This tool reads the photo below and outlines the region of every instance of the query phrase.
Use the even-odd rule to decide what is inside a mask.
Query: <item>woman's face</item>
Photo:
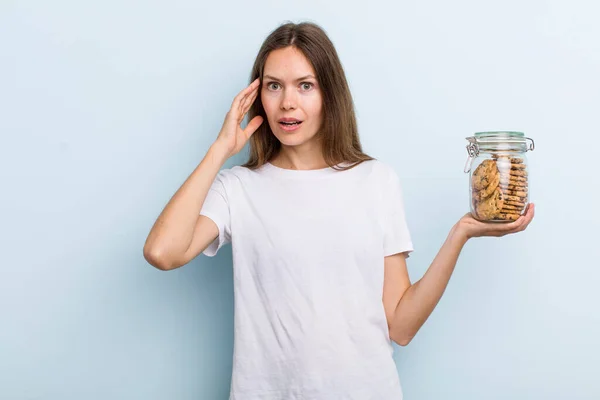
[[[316,134],[322,125],[322,94],[317,82],[315,73],[310,63],[299,50],[293,47],[287,47],[283,49],[274,50],[270,53],[265,64],[261,92],[261,99],[271,130],[283,146],[296,146],[316,142]]]

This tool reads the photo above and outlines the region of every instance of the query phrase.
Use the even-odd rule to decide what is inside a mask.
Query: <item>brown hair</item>
[[[374,159],[363,152],[358,133],[353,101],[344,71],[334,46],[324,30],[314,23],[306,22],[297,24],[289,22],[280,26],[269,34],[261,46],[251,72],[250,83],[260,77],[261,83],[267,58],[271,51],[293,46],[301,52],[308,59],[315,71],[318,84],[322,91],[323,105],[323,122],[318,134],[322,141],[324,159],[329,166],[341,170],[350,169],[364,161]],[[259,94],[248,112],[248,121],[258,115],[262,116],[264,121],[250,139],[250,151],[249,160],[242,166],[252,169],[258,168],[273,158],[280,150],[281,144],[271,131]],[[336,168],[336,164],[348,162],[350,166]]]

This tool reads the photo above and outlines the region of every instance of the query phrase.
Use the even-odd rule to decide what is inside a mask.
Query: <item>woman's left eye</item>
[[[302,86],[304,90],[310,90],[311,87],[312,89],[313,84],[309,82],[304,82],[300,85]],[[304,86],[307,85],[308,87]]]

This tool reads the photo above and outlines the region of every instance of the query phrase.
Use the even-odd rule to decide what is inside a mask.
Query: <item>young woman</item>
[[[351,94],[334,46],[321,28],[312,23],[286,24],[274,30],[262,44],[252,71],[251,84],[235,97],[216,140],[198,166],[164,208],[147,238],[143,253],[150,264],[165,271],[180,267],[202,253],[213,257],[224,244],[232,243],[234,270],[235,332],[231,400],[356,399],[398,400],[403,397],[390,343],[408,344],[431,313],[444,292],[464,244],[476,236],[501,236],[524,230],[534,217],[533,205],[515,222],[503,224],[482,223],[465,214],[451,229],[447,239],[421,280],[410,283],[405,260],[413,248],[405,218],[401,185],[393,168],[363,153],[359,139]],[[250,140],[250,158],[246,164],[222,170],[225,160],[239,152]],[[247,113],[250,121],[244,129],[240,126]]]

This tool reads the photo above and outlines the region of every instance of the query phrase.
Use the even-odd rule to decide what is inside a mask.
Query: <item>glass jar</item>
[[[472,216],[479,221],[492,222],[510,222],[515,220],[524,213],[530,198],[529,186],[530,178],[526,152],[534,149],[535,145],[533,139],[526,137],[523,132],[496,131],[492,132],[478,132],[473,136],[465,138],[470,142],[467,146],[468,158],[463,172],[469,173],[469,187],[470,209]]]

